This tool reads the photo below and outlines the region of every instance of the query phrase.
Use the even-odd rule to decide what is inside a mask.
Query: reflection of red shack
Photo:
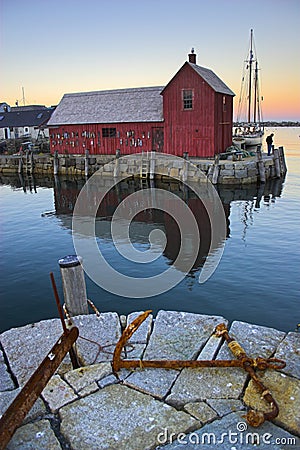
[[[187,201],[187,204],[193,213],[197,223],[200,237],[200,244],[197,258],[194,263],[192,270],[195,270],[204,264],[210,248],[211,236],[210,221],[203,203],[197,198],[192,198]],[[164,224],[166,229],[167,243],[164,254],[172,263],[175,261],[179,252],[181,244],[181,234],[178,226],[174,220],[168,214],[164,214]],[[189,257],[189,247],[191,247],[190,251],[194,248],[199,245],[197,237],[188,233],[188,230],[183,230],[186,235],[184,245],[187,261]]]
[[[163,210],[157,209],[150,209],[145,203],[144,209],[135,216],[130,227],[130,237],[133,243],[138,242],[149,243],[149,229],[146,224],[151,225],[153,229],[157,227],[165,232],[167,240],[166,246],[163,255],[179,270],[184,270],[183,265],[176,267],[176,262],[180,249],[182,236],[179,228],[175,220],[167,213]],[[209,217],[205,207],[201,200],[192,192],[181,192],[179,183],[176,188],[176,194],[184,201],[195,217],[199,232],[200,240],[200,245],[197,257],[193,265],[192,270],[196,270],[204,265],[210,248],[211,240],[211,226]],[[108,225],[116,209],[122,201],[133,193],[137,191],[138,187],[136,183],[131,182],[122,184],[122,189],[118,186],[116,186],[108,192],[101,202],[97,212],[97,218],[103,218],[102,223],[106,222]],[[61,181],[56,187],[54,191],[55,195],[55,206],[57,214],[62,215],[68,215],[72,214],[77,198],[84,183],[83,179],[79,182]],[[193,251],[199,247],[198,237],[193,234],[189,229],[183,230],[184,237],[184,247],[183,259],[188,267],[190,262]],[[83,202],[82,215],[89,216],[94,208],[99,202],[99,192],[94,185],[87,193],[86,201]],[[109,232],[110,226],[105,226],[101,228],[97,228],[97,234],[99,238],[111,239]],[[71,227],[71,221],[63,218],[61,219],[67,227]],[[224,211],[228,224],[229,210],[229,204]],[[163,188],[170,187],[162,183],[157,183],[156,187]],[[127,208],[131,208],[131,199],[129,196]],[[176,200],[173,205],[176,217]],[[138,223],[146,225],[140,227],[135,227]],[[133,203],[132,207],[133,211],[135,207]],[[165,210],[168,210],[166,203]]]

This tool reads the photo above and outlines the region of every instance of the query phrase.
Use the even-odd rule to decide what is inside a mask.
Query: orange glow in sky
[[[247,55],[250,28],[254,29],[255,42],[261,69],[264,120],[300,120],[300,60],[298,56],[300,45],[299,21],[300,15],[300,0],[251,0],[251,10],[256,14],[247,14],[246,5],[236,0],[185,0],[114,0],[108,1],[88,0],[53,0],[49,2],[34,0],[2,0],[0,4],[0,52],[1,60],[0,83],[0,101],[14,105],[16,100],[22,105],[22,87],[24,87],[26,104],[57,105],[64,93],[143,86],[165,85],[173,76],[186,60],[191,47],[195,47],[198,64],[212,69],[236,94],[234,111],[236,111],[240,87],[243,63]]]

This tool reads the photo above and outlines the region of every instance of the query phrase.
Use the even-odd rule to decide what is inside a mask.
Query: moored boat
[[[251,148],[261,144],[264,131],[262,120],[262,114],[261,105],[262,97],[260,96],[259,83],[259,69],[257,57],[254,44],[253,31],[251,28],[250,37],[250,46],[248,56],[245,62],[244,72],[243,75],[238,107],[237,121],[240,125],[235,128],[233,136],[233,143],[245,149]]]

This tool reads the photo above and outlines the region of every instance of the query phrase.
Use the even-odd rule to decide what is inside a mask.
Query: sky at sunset
[[[186,60],[192,46],[197,54],[197,64],[210,68],[236,93],[234,115],[236,119],[237,103],[241,81],[243,62],[246,58],[249,44],[250,29],[254,28],[254,35],[261,71],[264,120],[300,120],[300,0],[169,0],[0,0],[0,101],[14,105],[16,100],[22,105],[22,86],[25,92],[26,104],[44,104],[48,106],[57,104],[65,93],[130,87],[164,85],[169,81]]]

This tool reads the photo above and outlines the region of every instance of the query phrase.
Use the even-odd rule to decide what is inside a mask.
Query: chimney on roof
[[[194,52],[194,48],[192,48],[191,51],[192,52],[188,54],[190,64],[191,63],[196,64],[196,54]]]

